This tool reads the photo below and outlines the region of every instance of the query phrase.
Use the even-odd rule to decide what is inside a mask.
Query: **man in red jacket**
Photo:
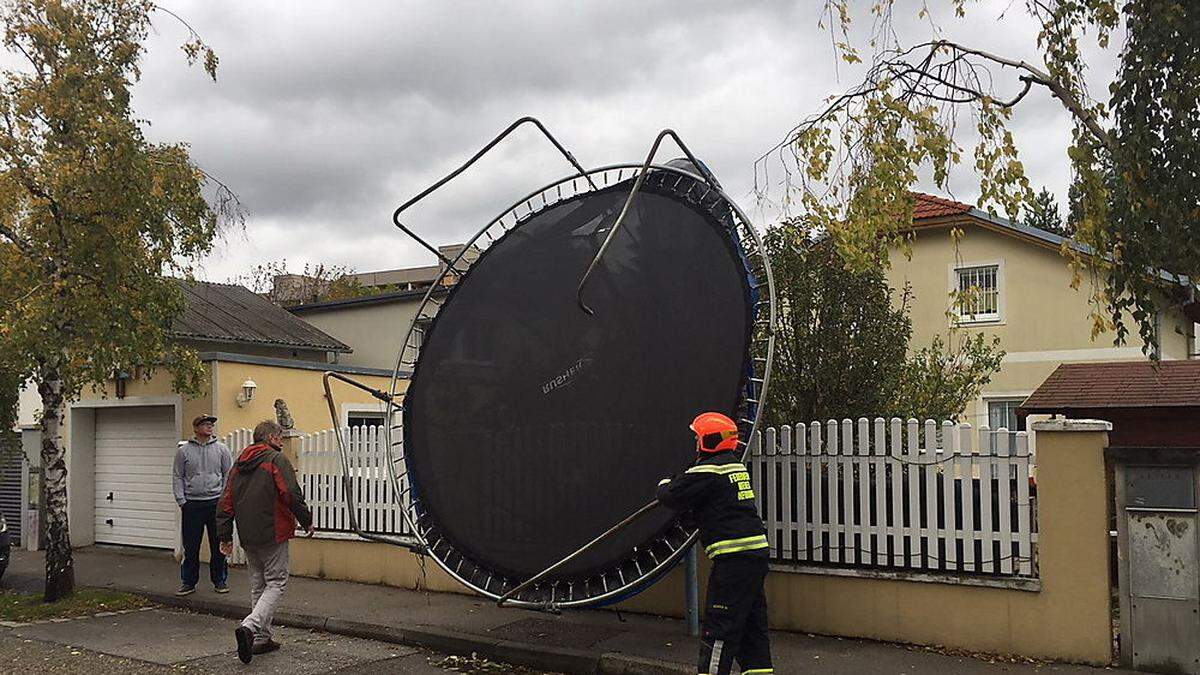
[[[299,487],[293,467],[282,453],[282,429],[275,421],[263,421],[256,426],[253,436],[254,444],[243,450],[230,472],[218,507],[217,530],[221,551],[227,555],[232,554],[232,540],[235,523],[245,554],[250,578],[252,611],[235,631],[239,658],[248,664],[254,655],[276,650],[280,645],[272,639],[271,623],[276,607],[281,600],[288,576],[288,540],[294,535],[298,522],[310,537],[313,533],[312,514]]]

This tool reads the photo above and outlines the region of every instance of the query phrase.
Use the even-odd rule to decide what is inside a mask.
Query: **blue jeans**
[[[206,529],[208,535],[210,554],[209,570],[212,583],[217,587],[227,584],[228,570],[225,557],[220,551],[216,530],[216,512],[219,499],[200,501],[188,501],[181,507],[182,515],[182,534],[184,553],[181,568],[181,580],[184,585],[193,587],[198,583],[200,563],[199,557],[201,542]]]

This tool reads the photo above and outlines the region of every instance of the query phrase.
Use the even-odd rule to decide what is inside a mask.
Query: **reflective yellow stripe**
[[[721,465],[697,465],[686,470],[686,473],[702,473],[727,474],[741,472],[747,472],[746,467],[740,463],[735,464]]]
[[[737,539],[719,541],[709,545],[705,549],[710,557],[723,554],[765,548],[769,546],[766,535],[757,535],[755,536]]]
[[[742,675],[769,674],[773,674],[773,668],[766,668],[762,669],[757,669],[745,670],[741,671]]]
[[[658,484],[660,486],[667,484],[671,482],[671,478],[665,478],[661,480],[660,480]]]

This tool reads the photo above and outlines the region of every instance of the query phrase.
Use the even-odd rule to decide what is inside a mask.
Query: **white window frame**
[[[983,401],[984,415],[988,427],[993,431],[1002,427],[992,427],[991,420],[990,407],[992,403],[1018,403],[1022,402],[1027,398],[1029,394],[1007,394],[1001,395],[998,394],[994,395],[985,395],[982,400]],[[1009,431],[1018,431],[1014,428],[1010,428]]]
[[[349,417],[351,413],[379,413],[384,414],[380,424],[385,427],[388,423],[387,418],[387,405],[381,402],[379,403],[341,403],[340,426],[344,428],[349,426]]]
[[[951,313],[957,325],[993,325],[1005,323],[1006,310],[1005,272],[1003,259],[996,260],[965,261],[948,264],[948,292],[954,300],[951,309]],[[959,271],[968,269],[994,267],[996,271],[997,311],[993,314],[962,314],[957,295],[959,288]]]

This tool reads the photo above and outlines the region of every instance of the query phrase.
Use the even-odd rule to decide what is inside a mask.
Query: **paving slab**
[[[445,671],[425,668],[428,655],[415,648],[337,635],[285,628],[277,631],[277,638],[284,646],[279,651],[254,656],[252,664],[255,675],[305,675],[317,673],[342,672],[349,668],[357,668],[383,662],[391,662],[395,668],[387,672],[432,672],[446,675]],[[241,665],[232,651],[186,662],[187,670],[220,673]],[[222,631],[227,634],[226,645],[232,646],[235,621],[216,619],[222,623]]]
[[[646,673],[692,673],[697,646],[680,620],[602,610],[574,611],[557,616],[523,610],[500,608],[477,597],[444,593],[430,593],[364,584],[294,577],[290,579],[278,619],[285,623],[375,640],[412,644],[450,653],[469,654],[474,650],[493,659],[563,672]],[[1029,663],[942,653],[903,645],[775,631],[771,634],[777,673],[916,673],[982,675],[1041,672],[1068,675],[1098,675],[1110,669],[1067,664]],[[178,565],[170,556],[94,547],[76,551],[76,578],[81,585],[109,587],[143,593],[162,603],[238,618],[247,611],[249,602],[244,569],[234,568],[230,575],[231,594],[219,595],[202,585],[194,595],[178,600],[169,595],[178,582]],[[22,576],[41,576],[41,555],[16,552],[9,572],[19,584]]]
[[[232,626],[226,630],[227,621],[212,616],[152,609],[113,616],[81,618],[62,622],[51,622],[32,624],[12,629],[14,635],[83,648],[111,655],[168,665],[212,655],[229,653],[231,649]]]

